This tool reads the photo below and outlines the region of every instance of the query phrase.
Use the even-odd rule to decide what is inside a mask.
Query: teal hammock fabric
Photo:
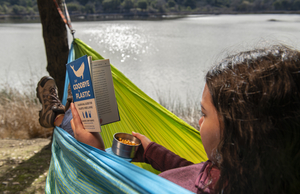
[[[144,163],[130,163],[114,155],[101,151],[79,142],[63,130],[56,126],[54,132],[54,136],[52,146],[52,157],[46,183],[45,193],[188,193],[190,192],[156,175],[158,172],[149,165]],[[115,93],[116,95],[121,121],[102,126],[102,135],[106,148],[111,147],[113,134],[119,132],[131,133],[133,131],[143,134],[151,140],[160,144],[182,157],[195,163],[203,162],[207,159],[200,136],[198,131],[180,119],[175,115],[160,105],[148,96],[137,87],[125,76],[111,64]],[[68,63],[84,55],[92,56],[93,60],[103,59],[103,57],[79,39],[74,39],[71,46],[68,61]],[[69,80],[67,72],[66,77],[63,100],[64,105],[66,102]]]
[[[131,163],[116,156],[79,142],[62,129],[56,126],[54,133],[52,148],[52,157],[48,174],[45,191],[47,193],[101,193],[157,193],[161,194],[168,193],[174,193],[187,194],[191,192],[165,179],[160,177],[153,173],[143,169]]]

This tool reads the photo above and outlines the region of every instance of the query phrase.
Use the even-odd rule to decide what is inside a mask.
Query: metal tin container
[[[121,157],[126,158],[134,158],[136,152],[138,148],[141,144],[141,141],[137,138],[130,134],[124,133],[115,133],[113,137],[113,141],[111,149],[113,153]],[[123,143],[118,140],[120,138],[125,139],[130,141],[136,144],[137,145],[130,145]]]

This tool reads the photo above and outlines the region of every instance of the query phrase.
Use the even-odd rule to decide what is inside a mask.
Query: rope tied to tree
[[[71,21],[68,10],[66,4],[64,0],[62,2],[64,9],[65,15],[63,13],[61,9],[56,0],[53,0],[58,11],[61,17],[64,22],[68,27],[73,37],[74,40],[74,35],[76,31],[74,30],[72,26]],[[66,17],[64,16],[66,15]]]

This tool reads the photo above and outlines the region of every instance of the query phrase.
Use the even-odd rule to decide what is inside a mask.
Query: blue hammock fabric
[[[161,194],[168,193],[174,193],[187,194],[191,192],[153,173],[139,167],[131,163],[116,156],[79,142],[62,129],[57,126],[54,131],[52,147],[52,157],[45,189],[45,193],[157,193]]]

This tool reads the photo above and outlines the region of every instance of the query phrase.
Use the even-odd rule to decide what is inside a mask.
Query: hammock
[[[175,184],[156,175],[158,172],[149,165],[144,163],[131,163],[112,154],[110,154],[79,142],[62,129],[57,126],[54,131],[52,147],[52,157],[46,183],[45,193],[175,193],[188,193],[190,192]],[[160,105],[144,93],[119,71],[112,64],[111,66],[115,91],[120,117],[120,121],[102,126],[102,130],[101,134],[106,148],[110,148],[112,144],[112,138],[115,133],[120,132],[130,133],[133,131],[143,134],[151,140],[160,144],[182,157],[195,163],[204,162],[207,158],[198,131],[169,111]],[[68,63],[84,55],[92,56],[93,60],[103,59],[103,57],[79,39],[74,39],[72,43],[69,55]],[[66,104],[67,90],[69,82],[68,74],[66,73],[65,87],[62,104]]]

